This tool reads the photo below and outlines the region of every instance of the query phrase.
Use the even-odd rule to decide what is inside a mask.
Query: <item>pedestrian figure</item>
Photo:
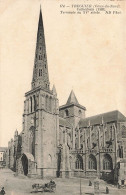
[[[118,182],[118,189],[120,189],[120,184]]]
[[[92,186],[92,183],[89,179],[89,186]]]
[[[106,187],[106,194],[109,194],[109,189],[110,188]]]
[[[0,195],[4,195],[5,193],[4,187],[3,186],[0,192]]]

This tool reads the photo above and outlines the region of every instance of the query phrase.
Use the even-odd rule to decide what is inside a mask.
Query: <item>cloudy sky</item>
[[[87,15],[83,14],[79,15],[75,14],[60,14],[60,4],[65,4],[86,3],[86,0],[18,0],[0,0],[0,73],[0,87],[1,91],[0,100],[0,146],[7,146],[8,141],[12,138],[16,129],[21,132],[22,128],[22,121],[24,94],[31,89],[31,84],[34,61],[34,57],[36,41],[40,4],[42,4],[42,11],[44,23],[49,72],[49,76],[51,85],[55,84],[57,91],[60,105],[65,104],[72,89],[73,89],[80,104],[81,104],[87,108],[86,116],[89,116],[118,109],[121,112],[126,116],[126,37],[125,24],[126,23],[124,2],[121,2],[121,8],[122,14],[116,15],[107,15],[103,14],[99,15]],[[95,0],[92,1],[94,4]]]

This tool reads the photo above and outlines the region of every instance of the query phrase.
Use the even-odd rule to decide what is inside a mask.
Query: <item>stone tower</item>
[[[62,106],[61,105],[59,109],[60,113],[60,117],[63,117],[68,123],[72,125],[73,133],[73,149],[75,149],[75,139],[76,131],[78,131],[78,124],[80,120],[80,119],[84,119],[85,118],[85,114],[86,108],[84,106],[80,105],[75,95],[73,90],[72,90],[69,96],[66,104]]]
[[[60,106],[60,116],[66,119],[69,123],[73,125],[73,126],[75,129],[78,123],[81,118],[85,118],[85,114],[86,108],[84,106],[80,105],[75,95],[73,90],[72,90],[69,96],[66,104],[62,106]]]
[[[22,155],[20,159],[22,164],[19,169],[26,175],[31,175],[36,174],[42,177],[50,177],[56,176],[57,162],[56,154],[57,142],[57,138],[59,126],[59,105],[56,90],[54,86],[52,90],[50,90],[50,85],[49,80],[47,60],[46,47],[45,43],[44,28],[41,9],[40,11],[39,20],[38,26],[37,39],[34,64],[33,75],[31,86],[31,90],[25,94],[26,99],[24,103],[23,125],[22,140]]]

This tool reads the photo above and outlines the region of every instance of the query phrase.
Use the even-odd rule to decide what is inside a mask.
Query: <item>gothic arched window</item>
[[[32,155],[35,156],[35,127],[33,126],[31,126],[29,130],[29,150]]]
[[[92,169],[97,170],[97,162],[95,156],[91,154],[89,157],[88,166],[89,169]]]
[[[48,109],[48,96],[46,96],[45,99],[45,107],[47,111]]]
[[[110,155],[109,154],[105,154],[107,155],[104,155],[103,164],[103,170],[112,170],[113,165],[112,164],[112,159]]]
[[[79,116],[83,115],[82,114],[82,111],[80,109],[78,112]]]
[[[31,107],[30,111],[32,112],[32,97],[30,97],[30,109]]]
[[[49,103],[48,108],[49,106],[49,111],[51,111],[52,102],[52,98],[50,96],[49,101]]]
[[[121,129],[122,129],[122,138],[126,138],[126,127],[123,125]]]
[[[123,146],[118,146],[118,156],[119,158],[123,158]]]
[[[69,112],[66,108],[65,112],[65,116],[69,116]]]
[[[83,158],[79,155],[78,154],[75,164],[75,168],[78,169],[82,169],[83,171]]]
[[[39,69],[39,76],[42,76],[42,69]]]
[[[42,60],[42,55],[39,55],[39,60]]]
[[[34,111],[36,111],[36,99],[35,95],[33,96],[34,102]]]

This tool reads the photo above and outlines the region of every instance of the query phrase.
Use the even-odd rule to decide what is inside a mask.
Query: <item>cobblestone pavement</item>
[[[6,195],[30,195],[28,194],[37,195],[35,194],[42,195],[47,195],[51,194],[58,195],[79,195],[80,193],[80,180],[79,178],[63,179],[59,178],[55,178],[54,181],[56,182],[57,188],[56,186],[56,191],[53,193],[45,192],[31,193],[32,191],[32,184],[37,183],[43,184],[49,182],[49,180],[45,179],[32,179],[28,178],[25,176],[15,176],[15,173],[8,169],[2,169],[4,170],[0,170],[0,188],[4,186],[6,193]],[[100,184],[100,195],[106,194],[105,193],[105,189],[107,185],[109,188],[109,194],[116,195],[125,195],[126,193],[126,189],[116,189],[118,188],[112,185],[108,185],[103,181],[101,179]],[[82,178],[81,181],[81,187],[82,195],[86,195],[85,194],[89,195],[93,195],[94,193],[94,185],[90,186],[88,185],[90,180]],[[92,182],[93,184],[93,179]]]

